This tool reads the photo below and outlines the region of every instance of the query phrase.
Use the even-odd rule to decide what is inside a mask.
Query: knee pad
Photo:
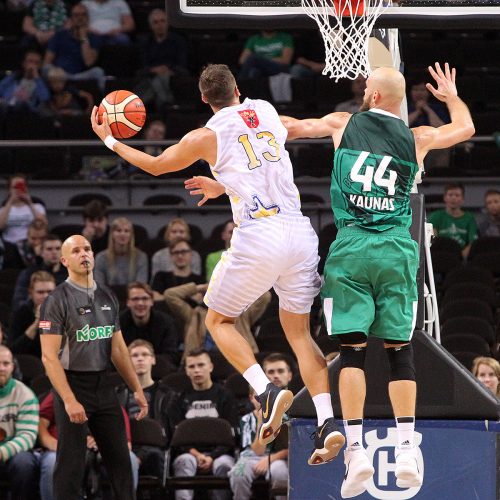
[[[386,348],[386,351],[390,366],[390,381],[407,380],[416,381],[415,373],[415,369],[413,352],[413,348],[411,344],[407,344],[402,346]]]
[[[354,346],[340,345],[340,369],[347,368],[358,368],[364,370],[365,359],[366,355],[366,346]]]

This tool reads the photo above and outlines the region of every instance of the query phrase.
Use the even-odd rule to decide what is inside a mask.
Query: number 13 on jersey
[[[256,138],[266,140],[269,146],[271,146],[274,150],[273,152],[267,151],[262,152],[262,157],[266,160],[272,162],[276,162],[280,160],[280,146],[276,142],[275,136],[271,132],[265,131],[256,134]],[[250,142],[248,134],[243,134],[238,137],[238,141],[243,147],[249,161],[248,166],[250,170],[260,167],[262,164],[261,160],[258,158],[254,148]]]

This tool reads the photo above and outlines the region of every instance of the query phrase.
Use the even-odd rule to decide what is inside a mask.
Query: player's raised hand
[[[197,206],[202,206],[209,199],[214,199],[225,193],[225,187],[213,179],[203,176],[195,176],[184,182],[186,189],[190,191],[190,195],[201,195],[204,197],[198,202]]]
[[[444,72],[437,61],[435,64],[435,70],[431,65],[427,68],[437,84],[437,89],[431,84],[427,82],[426,87],[439,101],[446,102],[451,97],[455,97],[458,95],[455,82],[456,74],[456,68],[450,68],[448,63],[444,64]]]
[[[98,107],[94,106],[91,113],[91,124],[94,131],[102,141],[108,136],[112,135],[111,129],[108,120],[107,113],[103,113],[102,118],[102,122],[100,125],[98,122]]]

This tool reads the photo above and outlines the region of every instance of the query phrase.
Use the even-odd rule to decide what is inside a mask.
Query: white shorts
[[[318,250],[318,238],[307,217],[278,215],[245,222],[239,227],[234,229],[230,248],[224,252],[212,275],[204,301],[209,308],[228,317],[238,317],[261,295],[273,287],[279,297],[279,307],[287,311],[300,314],[310,313],[311,306],[320,288],[320,278],[316,269],[319,261]]]

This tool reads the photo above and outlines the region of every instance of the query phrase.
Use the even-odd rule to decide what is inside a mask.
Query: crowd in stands
[[[484,209],[478,214],[463,209],[465,189],[461,183],[450,183],[445,186],[443,196],[444,208],[428,213],[428,220],[433,226],[435,237],[431,246],[431,253],[434,276],[438,298],[442,344],[467,367],[471,368],[473,360],[478,357],[499,357],[498,348],[498,341],[500,330],[499,314],[500,269],[500,191],[496,189],[488,189],[484,195]],[[477,372],[477,367],[472,371]]]
[[[111,378],[128,419],[131,459],[136,486],[141,476],[150,475],[160,478],[211,476],[225,479],[222,488],[213,491],[214,498],[247,498],[269,478],[271,487],[278,488],[287,482],[287,449],[279,447],[265,450],[254,437],[260,416],[252,393],[241,378],[223,358],[205,327],[206,306],[202,303],[208,280],[223,252],[229,246],[234,225],[231,221],[222,222],[213,232],[212,239],[204,244],[193,239],[194,226],[190,226],[181,218],[171,219],[165,226],[160,248],[146,245],[148,252],[141,250],[144,241],[135,241],[135,226],[124,216],[110,220],[107,207],[100,200],[91,200],[82,209],[82,224],[79,229],[91,242],[95,250],[95,279],[117,292],[121,307],[120,324],[132,361],[149,401],[151,418],[160,424],[165,440],[156,447],[133,442],[133,417],[138,410],[133,395],[115,373]],[[37,404],[29,385],[40,402],[37,442],[31,439],[17,450],[8,446],[7,472],[21,469],[23,480],[9,482],[14,492],[33,487],[43,500],[52,498],[51,482],[57,439],[49,382],[43,376],[38,328],[40,306],[49,293],[68,276],[59,261],[63,236],[52,234],[42,200],[32,200],[25,177],[17,174],[10,181],[8,197],[0,213],[8,239],[1,237],[4,258],[0,278],[0,288],[7,289],[3,296],[0,362],[0,394],[10,394],[12,383],[2,382],[2,374],[11,373],[29,405]],[[481,383],[498,396],[498,360],[498,270],[478,265],[481,241],[498,245],[500,221],[500,191],[486,191],[484,212],[478,218],[463,209],[464,189],[460,184],[450,184],[443,190],[444,209],[429,214],[437,235],[432,250],[436,263],[436,281],[440,295],[443,345],[468,367]],[[270,379],[282,387],[291,383],[295,391],[303,385],[295,369],[295,362],[277,322],[277,299],[268,291],[246,310],[235,325],[252,346]],[[183,421],[195,417],[207,417],[227,420],[236,437],[230,446],[195,442],[165,451]],[[87,466],[89,470],[82,491],[97,495],[106,484],[95,443],[89,434]],[[312,316],[314,334],[327,359],[334,359],[337,346],[326,335],[321,325],[321,310],[317,306]],[[444,270],[439,267],[439,252],[445,252],[448,265],[453,251],[456,265]],[[193,498],[193,491],[180,486],[174,491],[177,499]],[[458,320],[465,330],[449,327]],[[34,359],[40,365],[39,373],[34,374]],[[6,438],[5,446],[15,435],[15,429]],[[452,276],[466,272],[464,280]],[[484,332],[477,326],[477,322],[486,324]]]

